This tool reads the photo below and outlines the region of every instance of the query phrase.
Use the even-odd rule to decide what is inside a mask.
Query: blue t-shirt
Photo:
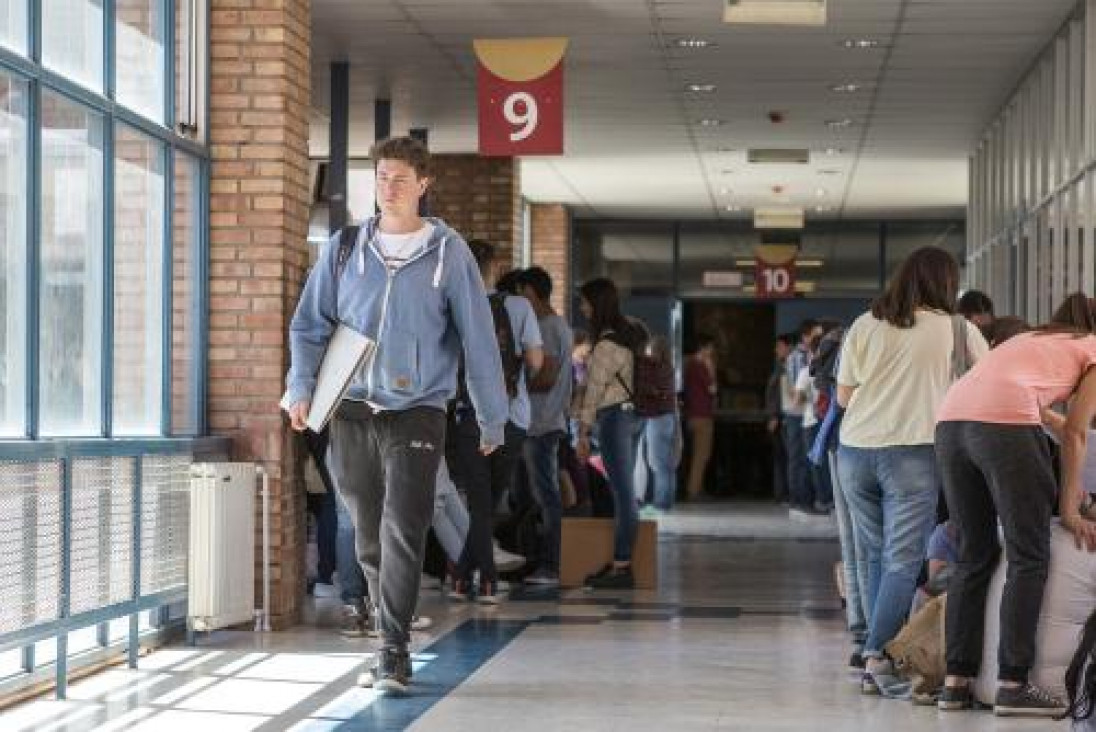
[[[532,420],[528,435],[536,437],[556,432],[564,432],[567,428],[567,412],[570,405],[572,390],[572,365],[573,335],[571,329],[561,316],[553,314],[539,319],[540,330],[544,343],[545,357],[556,359],[560,365],[557,380],[550,391],[531,393]]]
[[[543,344],[536,316],[529,301],[523,297],[507,295],[504,300],[504,305],[510,318],[511,328],[515,336],[517,353],[523,354],[527,348],[540,348]],[[523,366],[517,386],[517,393],[510,401],[510,421],[517,427],[523,430],[528,430],[531,423],[531,407],[530,398],[526,383],[525,371]]]

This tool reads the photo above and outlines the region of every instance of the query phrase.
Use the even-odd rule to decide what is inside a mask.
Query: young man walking
[[[484,347],[495,340],[492,316],[480,275],[465,241],[441,220],[419,218],[419,202],[429,186],[429,154],[422,144],[410,138],[392,138],[374,146],[378,215],[364,222],[349,253],[334,236],[309,277],[290,328],[291,365],[287,393],[293,427],[303,431],[323,352],[339,322],[375,340],[378,348],[357,375],[331,423],[329,465],[355,527],[357,556],[364,570],[382,644],[371,669],[362,678],[362,683],[384,691],[406,691],[412,672],[408,649],[412,619],[417,602],[426,535],[433,514],[435,481],[445,442],[446,405],[456,392],[456,376],[462,355],[470,399],[475,406],[480,437],[478,451],[487,456],[503,443],[508,407],[498,349]]]
[[[518,279],[519,291],[531,304],[537,318],[544,346],[544,363],[537,375],[529,381],[532,418],[523,450],[523,456],[533,495],[540,508],[545,532],[537,570],[525,580],[530,585],[557,586],[559,582],[562,505],[559,487],[559,446],[567,431],[567,413],[572,393],[571,353],[573,346],[573,336],[570,327],[554,310],[550,301],[553,285],[550,275],[541,267],[534,267],[521,273]]]

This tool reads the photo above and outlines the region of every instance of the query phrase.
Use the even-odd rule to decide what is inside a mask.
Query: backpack
[[[336,256],[335,266],[336,268],[336,283],[345,269],[356,243],[360,229],[359,225],[349,225],[342,228],[339,232],[339,244]]]
[[[627,340],[614,333],[608,334],[606,338],[631,351],[633,356],[633,382],[630,388],[619,373],[615,376],[627,393],[634,407],[637,416],[645,418],[656,417],[671,413],[676,409],[677,399],[673,367],[672,363],[664,362],[649,352],[650,334],[645,327],[638,323],[632,323],[636,329],[636,336]]]
[[[505,305],[506,293],[492,293],[488,298],[493,320],[496,340],[502,362],[504,379],[508,397],[512,399],[517,395],[523,364],[522,355],[518,352],[515,335],[510,317]],[[458,391],[454,406],[463,409],[472,409],[472,404],[465,377],[464,358],[462,354],[458,371]]]

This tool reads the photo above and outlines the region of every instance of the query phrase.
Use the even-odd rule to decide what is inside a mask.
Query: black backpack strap
[[[349,225],[342,228],[339,233],[339,243],[336,255],[335,270],[336,280],[340,278],[346,267],[357,241],[358,235],[361,227],[357,225]]]

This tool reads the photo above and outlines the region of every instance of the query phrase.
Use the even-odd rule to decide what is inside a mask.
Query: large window
[[[27,289],[27,210],[26,199],[28,146],[27,131],[27,84],[0,72],[0,436],[22,436],[25,430],[26,378],[25,354],[27,339],[26,316]]]
[[[207,213],[202,201],[208,190],[208,151],[205,145],[206,0],[0,0],[0,113],[0,439],[193,436],[204,431],[205,332]],[[25,54],[15,61],[9,51]]]
[[[201,179],[200,166],[196,158],[182,153],[176,153],[174,168],[174,208],[172,242],[172,307],[171,330],[172,375],[171,392],[171,435],[195,435],[199,427],[199,380],[198,325],[200,316],[199,283],[200,211]]]
[[[159,434],[162,422],[164,301],[165,151],[163,145],[123,125],[118,125],[115,141],[114,270],[113,317],[114,335],[112,432],[117,435]]]
[[[25,53],[27,42],[27,8],[28,0],[0,0],[0,44],[19,53]]]
[[[104,210],[103,185],[103,121],[100,116],[51,93],[42,94],[41,191],[41,250],[39,378],[42,435],[92,435],[100,433],[102,420],[104,291],[103,258]]]
[[[116,24],[116,92],[118,101],[145,116],[158,122],[163,122],[165,114],[164,56],[164,0],[115,0]]]
[[[104,28],[102,0],[41,0],[43,42],[42,47],[43,63],[52,70],[93,90],[100,91],[104,88]]]

